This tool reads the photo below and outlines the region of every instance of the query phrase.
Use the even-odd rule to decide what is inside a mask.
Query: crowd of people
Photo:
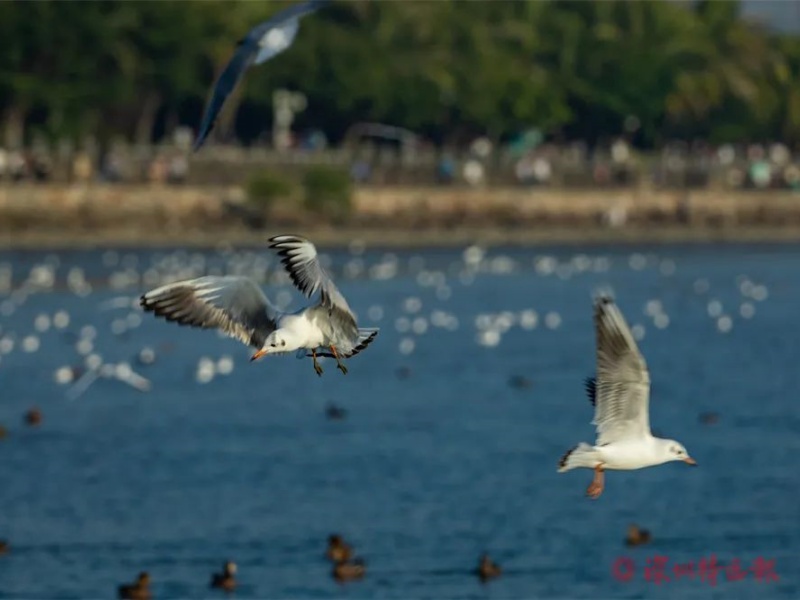
[[[163,146],[140,148],[117,144],[103,151],[90,145],[86,148],[53,150],[43,145],[11,150],[0,147],[0,181],[6,184],[23,182],[58,183],[81,182],[179,184],[198,182],[193,173],[202,173],[202,183],[214,182],[214,169],[223,172],[226,163],[248,164],[251,169],[279,168],[285,165],[335,164],[348,171],[356,185],[435,185],[551,187],[622,187],[647,183],[657,187],[700,188],[714,185],[734,189],[777,190],[800,190],[800,152],[782,143],[734,144],[713,145],[704,141],[667,143],[660,150],[640,151],[623,138],[591,147],[585,142],[558,143],[541,141],[528,145],[496,144],[487,138],[478,138],[465,147],[436,149],[422,143],[405,147],[377,142],[350,144],[338,148],[322,144],[306,144],[299,138],[294,146],[282,152],[266,152],[262,149],[231,148],[202,155],[190,155],[183,137],[177,135],[173,144]]]

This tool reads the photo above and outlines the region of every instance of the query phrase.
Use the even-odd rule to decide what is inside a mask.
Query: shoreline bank
[[[323,247],[345,247],[356,241],[371,247],[402,248],[426,247],[431,248],[461,247],[472,244],[490,247],[507,246],[512,247],[606,245],[730,244],[742,243],[757,244],[784,243],[800,243],[800,227],[784,228],[739,228],[724,230],[678,228],[613,230],[605,229],[590,230],[558,229],[525,231],[496,228],[466,229],[459,231],[446,231],[342,229],[333,231],[308,228],[273,228],[258,232],[244,232],[240,230],[201,232],[187,231],[178,236],[114,230],[84,234],[64,234],[49,232],[29,232],[12,235],[0,235],[0,250],[74,250],[98,248],[167,248],[182,247],[209,249],[226,247],[247,248],[265,247],[268,237],[289,231],[300,233]]]
[[[352,215],[335,226],[290,205],[259,215],[258,226],[241,215],[253,213],[239,187],[123,186],[94,184],[87,186],[26,185],[0,187],[0,249],[41,249],[109,247],[261,247],[270,235],[288,231],[301,232],[323,246],[344,246],[356,240],[378,247],[451,247],[477,243],[488,246],[533,246],[537,245],[800,242],[800,194],[788,192],[713,191],[593,190],[410,188],[359,188],[354,192]]]

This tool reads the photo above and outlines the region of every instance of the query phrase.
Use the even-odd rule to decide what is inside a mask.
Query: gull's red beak
[[[684,462],[692,466],[697,466],[697,462],[693,459],[690,457],[686,457],[688,458],[683,459],[683,463]]]
[[[251,359],[251,362],[256,360],[262,357],[267,354],[267,351],[263,349],[260,349],[252,355]]]

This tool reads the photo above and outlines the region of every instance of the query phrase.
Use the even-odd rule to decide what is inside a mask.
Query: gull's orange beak
[[[697,466],[697,462],[693,459],[690,457],[686,457],[688,458],[683,459],[683,463],[684,462],[692,466]]]
[[[263,349],[260,349],[252,355],[251,359],[251,362],[256,360],[262,357],[267,354],[267,351]]]

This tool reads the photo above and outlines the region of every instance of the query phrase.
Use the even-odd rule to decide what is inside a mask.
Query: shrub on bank
[[[251,176],[246,183],[246,193],[248,202],[252,207],[260,209],[265,212],[269,211],[278,202],[286,200],[292,197],[296,187],[293,181],[280,174],[269,171],[263,171]]]
[[[350,214],[352,207],[352,182],[348,172],[344,169],[325,166],[312,166],[303,174],[304,202],[306,209],[324,214],[331,217],[344,217]]]

